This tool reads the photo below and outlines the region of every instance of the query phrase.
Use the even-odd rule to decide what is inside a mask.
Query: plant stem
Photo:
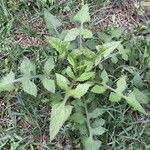
[[[82,33],[81,35],[83,28],[83,23],[81,23],[80,27],[80,31],[79,42],[79,46],[81,50],[82,47]]]
[[[93,133],[91,132],[92,130],[90,123],[90,118],[88,112],[87,105],[85,103],[85,109],[87,121],[88,131],[89,129],[89,137],[92,138],[93,137]]]
[[[64,102],[65,105],[70,96],[67,94],[65,94],[65,96],[63,100]]]

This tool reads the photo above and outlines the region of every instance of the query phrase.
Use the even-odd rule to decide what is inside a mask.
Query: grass
[[[11,149],[12,150],[37,150],[35,149],[44,150],[57,150],[62,149],[66,150],[73,149],[81,149],[81,143],[79,139],[79,135],[74,131],[73,132],[74,127],[72,123],[68,122],[61,130],[55,141],[51,143],[49,141],[49,133],[50,111],[51,102],[58,100],[61,95],[53,95],[52,99],[48,92],[43,89],[38,92],[40,93],[37,98],[32,97],[20,90],[18,85],[18,89],[13,92],[5,93],[0,93],[0,149],[5,150]],[[37,0],[20,2],[19,0],[0,0],[0,59],[1,60],[0,67],[0,78],[12,70],[17,74],[19,73],[18,68],[24,56],[32,59],[37,65],[37,72],[41,73],[43,64],[49,55],[54,55],[52,50],[47,43],[45,36],[50,34],[46,27],[43,15],[44,8],[46,8],[55,14],[60,18],[63,17],[59,14],[59,10],[68,6],[72,9],[72,13],[74,13],[74,2],[70,0],[61,4],[54,2],[53,4],[46,2]],[[104,117],[107,121],[105,126],[108,130],[101,139],[103,142],[101,150],[107,149],[112,150],[150,150],[150,117],[142,115],[130,109],[124,102],[115,104],[111,104],[101,97],[102,101],[101,102],[97,96],[98,105],[99,103],[106,112]],[[149,69],[148,64],[149,58],[143,55],[144,49],[150,46],[150,42],[146,42],[145,37],[134,36],[132,39],[132,35],[127,35],[124,37],[126,47],[130,47],[134,51],[130,57],[130,61],[125,64],[121,64],[122,71],[126,70],[126,75],[133,77],[136,72],[132,73],[130,66],[134,66],[136,71],[143,73],[144,78]],[[110,36],[115,27],[113,25],[105,32]],[[110,72],[115,70],[113,69],[118,66],[113,64],[109,65]],[[144,90],[147,90],[149,94],[149,82],[144,85],[146,85]],[[149,113],[150,108],[149,103],[145,107]],[[95,38],[96,42],[100,43],[103,40]],[[139,28],[142,29],[141,24],[137,23]],[[93,1],[92,5],[96,4],[97,1]],[[113,3],[117,3],[119,1],[114,0]],[[147,25],[145,30],[150,29]],[[117,75],[117,69],[116,71],[116,77]],[[132,87],[134,85],[128,85]],[[150,99],[150,94],[148,96]]]

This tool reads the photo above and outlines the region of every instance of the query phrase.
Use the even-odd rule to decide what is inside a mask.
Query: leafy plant
[[[129,52],[125,52],[121,40],[115,40],[105,41],[103,43],[96,46],[94,51],[87,48],[84,42],[88,39],[94,38],[93,37],[92,31],[83,26],[90,21],[89,8],[86,3],[74,17],[73,20],[79,23],[79,27],[68,30],[63,40],[57,37],[48,37],[48,42],[55,51],[55,57],[50,56],[45,63],[43,67],[43,74],[36,74],[36,67],[26,56],[20,65],[20,74],[16,80],[15,75],[12,71],[0,80],[0,92],[6,91],[21,90],[17,88],[15,89],[16,84],[21,85],[23,91],[35,97],[38,95],[39,90],[36,84],[39,78],[46,90],[52,94],[56,94],[61,92],[64,98],[60,100],[52,105],[49,131],[50,133],[50,142],[52,142],[62,127],[69,118],[76,126],[76,128],[79,132],[84,149],[89,150],[98,150],[101,146],[101,137],[107,130],[104,126],[107,121],[102,118],[105,112],[100,105],[93,104],[95,96],[103,97],[111,102],[121,102],[119,101],[124,100],[133,108],[146,115],[146,113],[141,104],[141,99],[145,99],[146,102],[148,98],[141,94],[142,98],[137,97],[140,90],[128,86],[128,79],[124,73],[118,75],[115,81],[109,74],[105,65],[109,60],[111,65],[118,56],[122,56],[122,60],[128,60],[128,56]],[[44,14],[47,25],[49,29],[54,29],[56,33],[58,28],[61,24],[55,17],[46,10],[45,9]],[[73,42],[78,44],[77,49],[70,50],[70,46]],[[120,35],[116,35],[117,39]]]

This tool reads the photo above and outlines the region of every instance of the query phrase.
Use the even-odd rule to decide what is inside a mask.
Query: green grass
[[[38,97],[34,98],[22,91],[18,84],[15,92],[6,92],[0,93],[0,149],[5,150],[20,150],[30,150],[39,149],[43,150],[64,149],[68,146],[74,149],[82,149],[80,138],[77,130],[74,130],[75,126],[73,122],[69,121],[62,127],[56,139],[51,144],[49,141],[49,126],[52,102],[57,102],[61,96],[61,92],[56,94],[51,94],[43,88],[39,88]],[[17,75],[19,75],[19,67],[24,56],[29,58],[37,65],[37,74],[42,74],[43,65],[49,55],[55,56],[55,54],[49,45],[40,46],[34,45],[21,45],[13,41],[17,34],[37,38],[43,41],[46,35],[52,34],[47,29],[45,21],[43,21],[43,27],[41,31],[37,31],[33,26],[32,22],[38,18],[44,19],[44,7],[60,18],[59,9],[69,6],[74,14],[75,10],[73,1],[69,0],[62,4],[54,2],[53,4],[47,2],[47,3],[38,0],[21,2],[16,0],[0,0],[0,61],[1,59],[0,68],[0,77],[4,76],[11,70]],[[91,106],[99,106],[107,112],[102,116],[106,121],[105,127],[108,131],[99,139],[103,142],[101,149],[104,150],[150,150],[150,115],[146,116],[134,111],[124,102],[114,104],[109,102],[104,95],[100,97],[97,96]],[[150,99],[150,81],[149,76],[150,50],[150,44],[148,36],[145,37],[141,36],[135,36],[127,33],[119,37],[126,47],[131,50],[131,54],[129,57],[129,61],[124,62],[120,60],[116,65],[109,61],[104,65],[112,78],[115,80],[120,76],[120,72],[123,72],[128,78],[128,85],[129,89],[136,87],[143,91]],[[94,34],[94,42],[99,44],[105,42],[99,37],[98,32]],[[110,37],[112,33],[116,28],[112,26],[113,27],[104,32]],[[150,109],[149,103],[144,105],[145,110],[149,113]],[[136,74],[140,74],[140,78],[135,78]],[[138,85],[141,79],[143,86]],[[40,83],[37,81],[38,87],[42,87]],[[146,49],[148,49],[148,54],[144,54]],[[146,26],[145,30],[149,30],[149,26]],[[58,71],[63,69],[59,66]],[[134,80],[135,80],[131,84],[130,80]],[[87,46],[88,42],[83,44]],[[66,61],[61,64],[65,65]],[[139,30],[136,27],[135,30]]]

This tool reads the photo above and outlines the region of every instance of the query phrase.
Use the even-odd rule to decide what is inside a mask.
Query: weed
[[[130,36],[123,28],[114,26],[107,31],[94,33],[87,27],[90,21],[89,6],[86,4],[82,6],[72,20],[77,26],[69,30],[61,31],[62,22],[52,13],[57,11],[58,7],[53,1],[53,11],[49,12],[50,3],[36,1],[33,5],[32,1],[19,3],[19,1],[7,4],[4,0],[0,4],[4,13],[2,20],[3,24],[7,24],[6,28],[1,30],[2,35],[1,58],[3,60],[1,66],[2,78],[0,82],[0,98],[2,99],[0,103],[1,110],[0,131],[0,148],[3,149],[55,149],[64,149],[68,148],[92,150],[104,149],[149,149],[149,102],[150,92],[149,87],[150,77],[149,68],[150,64],[149,41],[148,36]],[[51,36],[46,37],[49,45],[42,48],[31,46],[27,46],[27,48],[23,48],[8,41],[5,39],[10,38],[12,29],[15,21],[18,20],[11,15],[20,7],[25,3],[24,7],[31,11],[31,7],[44,12],[44,19],[47,26],[48,32]],[[28,24],[23,31],[33,36],[37,36],[32,31],[32,27]],[[9,17],[12,20],[8,21]]]

